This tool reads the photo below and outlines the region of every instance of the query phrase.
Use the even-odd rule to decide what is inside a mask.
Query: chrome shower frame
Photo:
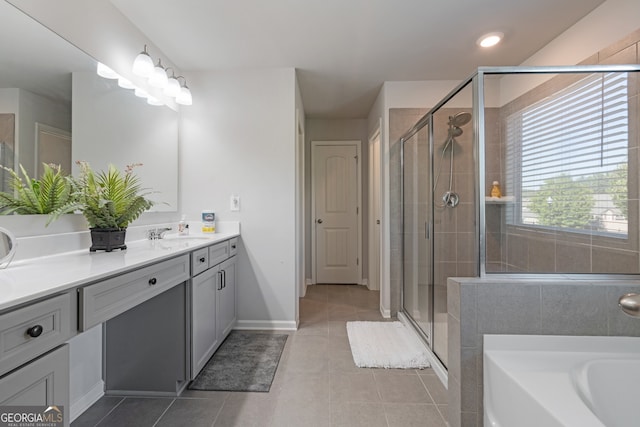
[[[475,200],[475,232],[477,237],[475,247],[477,258],[476,271],[478,277],[497,276],[501,273],[486,273],[486,216],[484,200],[486,196],[485,119],[485,77],[495,75],[540,74],[580,74],[615,72],[640,72],[640,64],[628,64],[626,65],[588,65],[566,66],[528,66],[498,67],[480,67],[470,76],[462,81],[422,117],[399,139],[401,146],[401,170],[404,171],[404,143],[417,133],[425,126],[429,125],[429,154],[431,163],[435,154],[434,145],[433,115],[464,89],[471,85],[472,98],[473,151],[475,184],[474,182]],[[433,319],[430,319],[430,331],[423,331],[409,316],[405,316],[431,349],[432,348],[434,328]],[[401,216],[402,236],[401,255],[404,263],[405,256],[404,185],[404,173],[401,172],[401,202],[402,212]],[[435,238],[430,238],[429,245],[431,251],[430,270],[428,276],[430,283],[430,300],[433,305],[434,262]],[[578,274],[582,278],[615,279],[627,278],[638,279],[638,275],[622,274]],[[431,206],[430,219],[427,229],[429,236],[434,236],[434,201],[435,194],[431,185]],[[401,286],[400,310],[404,315],[404,286]],[[544,275],[545,278],[561,277],[565,278],[573,275],[549,273]],[[540,274],[518,274],[517,278],[540,277]],[[434,179],[434,172],[431,166],[429,173],[432,184]],[[429,312],[433,316],[433,306]],[[403,276],[404,282],[404,268],[402,268]]]

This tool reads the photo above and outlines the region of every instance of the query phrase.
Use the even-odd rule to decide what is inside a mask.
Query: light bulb
[[[135,96],[143,98],[148,98],[149,96],[149,94],[143,89],[139,88],[135,88],[135,93],[134,91]]]
[[[111,79],[117,79],[120,77],[117,73],[107,66],[99,62],[98,61],[97,70],[97,74],[102,77],[104,78]]]
[[[123,88],[126,89],[133,89],[137,88],[135,86],[132,82],[127,79],[123,77],[119,77],[118,81],[118,85]]]
[[[181,89],[179,94],[177,95],[176,99],[176,103],[183,105],[192,105],[192,95],[189,89],[185,84]]]
[[[152,96],[149,96],[147,99],[147,103],[150,105],[156,106],[160,106],[164,104],[159,100],[156,98]]]
[[[148,81],[150,85],[154,87],[163,89],[167,84],[168,80],[165,69],[162,65],[160,60],[158,60],[158,64],[155,67],[151,76],[150,76]]]
[[[177,97],[181,90],[181,86],[179,82],[175,76],[172,76],[172,77],[168,79],[168,82],[164,89],[163,93],[167,96],[172,97]]]
[[[504,34],[500,32],[494,32],[492,33],[486,34],[477,40],[477,44],[481,47],[486,48],[494,46],[500,42],[504,36]]]
[[[143,51],[135,58],[132,69],[133,73],[137,75],[145,78],[150,77],[154,70],[154,64],[152,59],[149,55],[146,50],[146,44]]]

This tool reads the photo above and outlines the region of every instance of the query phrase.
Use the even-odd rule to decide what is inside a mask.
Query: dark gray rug
[[[269,392],[288,334],[269,334],[238,331],[232,331],[188,388],[193,390],[238,391]]]

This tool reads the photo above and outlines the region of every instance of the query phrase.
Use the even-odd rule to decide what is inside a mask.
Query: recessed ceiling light
[[[500,42],[505,35],[501,32],[493,32],[484,35],[477,40],[477,44],[482,47],[486,48],[494,46]]]

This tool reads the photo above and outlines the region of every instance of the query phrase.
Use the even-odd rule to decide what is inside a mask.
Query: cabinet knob
[[[322,224],[323,222],[323,220],[322,219],[318,219],[317,222],[318,224]]]
[[[149,279],[148,283],[150,284],[148,285],[155,285],[157,283],[157,279],[154,277],[150,279]]]
[[[231,245],[232,250],[233,249],[236,249],[236,245],[234,244],[235,245]]]
[[[201,257],[200,259],[199,257],[199,261],[202,263],[204,263],[206,259],[205,257]]]
[[[31,337],[35,338],[40,336],[41,335],[43,331],[43,327],[40,325],[35,325],[27,330],[27,334]]]

